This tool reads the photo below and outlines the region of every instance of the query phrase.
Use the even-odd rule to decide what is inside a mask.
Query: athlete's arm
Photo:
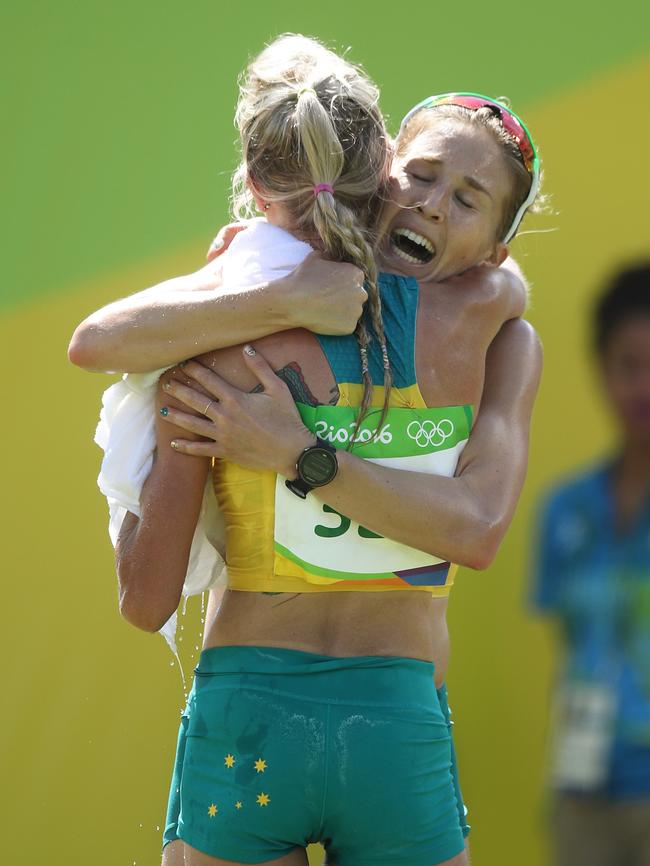
[[[116,544],[116,564],[118,579],[120,612],[127,621],[139,628],[153,632],[159,630],[178,606],[187,569],[192,541],[202,502],[206,477],[210,466],[209,458],[190,458],[173,450],[168,444],[174,436],[191,434],[162,421],[159,410],[163,405],[170,405],[170,398],[159,389],[157,399],[156,428],[157,450],[152,470],[143,487],[140,503],[141,518],[127,512]],[[163,376],[164,381],[177,374],[170,373]]]
[[[541,371],[541,346],[534,330],[525,320],[514,319],[503,326],[488,351],[485,387],[478,417],[453,478],[418,474],[411,480],[410,473],[374,465],[344,452],[339,452],[339,475],[328,485],[313,492],[319,499],[374,531],[447,560],[477,569],[485,569],[490,565],[509,526],[525,479],[528,457],[530,422]]]
[[[208,252],[209,264],[197,272],[172,279],[110,304],[91,314],[75,330],[68,349],[70,362],[92,372],[143,372],[167,366],[214,349],[235,345],[298,326],[324,334],[347,334],[353,331],[366,298],[360,271],[350,264],[326,262],[313,254],[288,277],[233,291],[222,285],[220,263],[213,260],[225,250],[241,227],[236,225],[223,228]],[[505,319],[522,314],[526,306],[527,288],[523,274],[514,260],[508,257],[501,268],[476,268],[454,279],[475,285],[478,279],[488,292],[496,287],[509,299]]]
[[[352,264],[330,262],[313,253],[288,276],[243,289],[232,290],[222,285],[218,264],[212,262],[197,272],[172,279],[104,307],[89,316],[75,329],[68,352],[71,363],[93,372],[143,372],[168,366],[213,349],[231,346],[274,333],[297,327],[327,334],[348,334],[354,330],[367,296],[363,286],[363,273]]]
[[[478,418],[453,478],[391,469],[371,463],[342,450],[338,452],[340,473],[330,484],[310,494],[373,531],[447,560],[480,569],[489,566],[512,518],[526,473],[530,420],[541,371],[541,347],[532,326],[519,318],[506,323],[491,345],[487,358],[485,388]],[[213,454],[253,468],[272,469],[287,477],[295,476],[295,461],[303,448],[314,443],[314,437],[302,423],[286,386],[274,374],[260,354],[253,357],[243,355],[249,368],[265,386],[262,394],[244,394],[198,363],[190,362],[184,369],[221,402],[213,409],[211,420],[192,418],[171,410],[169,418],[182,427],[214,441],[179,445],[186,454]],[[172,382],[168,392],[199,412],[205,403],[189,388]]]

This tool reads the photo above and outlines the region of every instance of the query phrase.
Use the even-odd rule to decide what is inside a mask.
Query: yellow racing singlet
[[[230,589],[265,592],[288,592],[425,590],[436,596],[448,595],[456,567],[429,554],[380,536],[332,509],[310,493],[304,501],[287,489],[282,478],[274,473],[248,469],[223,461],[215,461],[213,472],[215,491],[226,525],[226,562]],[[472,427],[472,408],[468,405],[428,408],[417,385],[415,369],[415,328],[419,288],[415,279],[382,274],[379,281],[384,322],[394,383],[385,420],[380,432],[376,431],[384,398],[384,386],[374,386],[372,406],[356,435],[351,451],[357,456],[388,467],[452,477]],[[296,403],[304,423],[310,430],[339,448],[347,448],[353,435],[363,391],[358,346],[353,335],[342,337],[317,336],[340,388],[337,405],[311,405]],[[371,342],[369,354],[370,372],[374,383],[383,381],[383,369],[376,339]]]

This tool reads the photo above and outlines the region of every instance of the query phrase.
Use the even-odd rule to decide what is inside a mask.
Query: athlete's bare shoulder
[[[526,385],[528,379],[532,382],[538,381],[543,362],[543,348],[539,335],[531,323],[525,319],[518,317],[506,322],[490,345],[488,355],[488,365],[503,364],[504,367],[508,366],[517,368],[520,372],[522,380]]]

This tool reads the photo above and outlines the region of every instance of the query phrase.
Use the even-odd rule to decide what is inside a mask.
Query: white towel
[[[140,517],[140,498],[143,485],[151,470],[155,445],[155,398],[158,378],[169,367],[142,374],[127,374],[104,392],[95,442],[105,451],[97,484],[109,504],[109,534],[114,547],[127,510]],[[248,228],[237,235],[223,258],[223,285],[231,290],[278,279],[293,270],[313,250],[310,246],[261,218],[250,221]],[[207,479],[201,511],[192,543],[187,573],[182,591],[184,596],[196,595],[226,583],[227,577],[224,566],[225,546],[225,527],[213,490],[211,478]],[[176,611],[160,631],[175,654]]]

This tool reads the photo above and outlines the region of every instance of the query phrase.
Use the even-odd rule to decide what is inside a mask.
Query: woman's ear
[[[501,265],[505,261],[509,254],[507,245],[503,243],[497,243],[491,255],[488,257],[487,262],[497,267]]]
[[[250,178],[247,178],[246,184],[254,199],[258,211],[263,212],[268,209],[265,205],[267,204],[263,196],[259,192],[255,186]]]

